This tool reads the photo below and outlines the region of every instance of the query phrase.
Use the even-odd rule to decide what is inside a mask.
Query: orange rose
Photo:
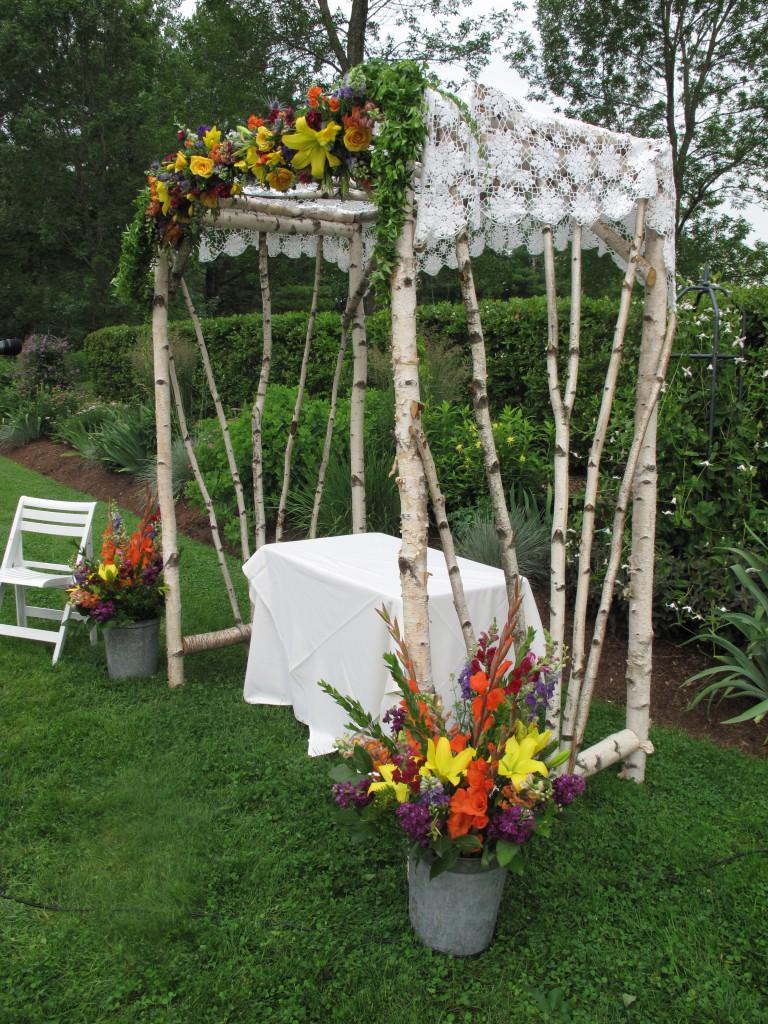
[[[468,833],[471,828],[483,829],[488,823],[487,808],[487,795],[483,789],[458,789],[451,798],[448,825],[448,832],[452,839]]]
[[[340,106],[340,101],[336,98],[332,96],[328,96],[328,105],[331,111],[335,112],[339,110]]]
[[[252,114],[248,119],[247,126],[251,131],[255,131],[259,127],[263,125],[264,123],[263,119],[259,118]]]
[[[372,138],[372,130],[360,127],[348,127],[344,133],[343,140],[346,149],[351,152],[358,152],[367,150],[370,145]]]

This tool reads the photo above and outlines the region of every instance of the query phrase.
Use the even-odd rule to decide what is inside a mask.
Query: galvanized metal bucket
[[[479,858],[460,858],[453,867],[430,880],[431,859],[412,853],[408,861],[409,901],[409,916],[416,935],[427,947],[456,956],[467,956],[479,953],[486,949],[492,941],[507,871],[501,867],[483,868]]]
[[[104,640],[109,678],[114,680],[119,679],[150,676],[157,672],[160,619],[153,619],[104,629]]]

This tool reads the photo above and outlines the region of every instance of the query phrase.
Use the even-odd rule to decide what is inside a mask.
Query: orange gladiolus
[[[332,96],[328,96],[328,105],[331,111],[335,112],[339,110],[340,106],[340,101],[336,98]]]
[[[489,777],[490,766],[484,759],[476,759],[469,763],[467,770],[467,778],[470,790],[475,790],[488,792],[494,787],[493,779]]]
[[[504,700],[506,695],[503,688],[497,687],[486,694],[474,698],[472,705],[472,709],[474,720],[478,722],[483,713],[493,714]],[[487,724],[483,728],[487,728]]]
[[[323,92],[322,88],[318,86],[313,86],[308,91],[307,97],[308,99],[308,105],[315,110],[319,105],[319,100]]]
[[[469,681],[471,689],[476,693],[481,695],[486,693],[489,686],[489,682],[487,674],[483,671],[479,671],[471,676]]]
[[[248,128],[252,131],[255,131],[259,127],[264,126],[264,120],[252,114],[248,119],[247,124]]]
[[[477,788],[456,790],[451,799],[448,823],[448,830],[450,837],[454,839],[469,832],[471,828],[483,829],[488,823],[489,819],[486,813],[487,809],[487,795],[485,791]]]
[[[458,753],[465,749],[469,741],[469,737],[465,734],[458,731],[450,740],[451,749],[454,754]]]

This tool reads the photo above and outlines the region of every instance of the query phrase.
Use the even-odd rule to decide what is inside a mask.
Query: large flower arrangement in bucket
[[[107,524],[102,536],[101,554],[98,559],[83,559],[73,570],[75,585],[67,591],[69,603],[85,618],[110,628],[104,634],[110,678],[150,675],[156,670],[160,615],[163,609],[166,589],[162,577],[163,564],[159,541],[159,510],[154,503],[148,505],[136,530],[131,535],[127,532],[123,518],[114,504],[109,504]]]
[[[455,706],[446,714],[439,696],[418,691],[413,665],[397,624],[381,610],[397,650],[384,656],[402,699],[378,722],[359,704],[324,682],[319,685],[350,715],[352,732],[337,743],[344,762],[332,768],[333,796],[345,820],[366,832],[394,824],[411,843],[409,859],[410,919],[419,938],[432,948],[462,956],[481,951],[490,944],[507,870],[522,872],[525,849],[536,836],[547,836],[560,810],[584,792],[584,778],[574,775],[552,775],[552,769],[565,762],[569,752],[556,753],[552,732],[543,727],[558,668],[548,652],[542,659],[532,653],[533,630],[529,629],[521,644],[512,645],[521,599],[515,599],[500,637],[492,630],[480,636],[475,656],[461,671]]]

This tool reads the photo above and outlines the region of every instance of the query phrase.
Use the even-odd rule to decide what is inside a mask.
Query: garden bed
[[[768,746],[764,745],[765,730],[749,722],[726,726],[721,720],[736,714],[744,708],[737,702],[713,708],[713,716],[708,718],[706,705],[687,711],[689,692],[680,690],[680,681],[712,663],[706,654],[699,649],[659,637],[655,639],[651,713],[654,722],[684,730],[695,736],[708,738],[723,746],[737,749],[755,756],[768,757]],[[5,454],[12,460],[60,482],[87,492],[104,501],[113,498],[122,506],[140,514],[144,507],[146,488],[128,474],[111,472],[100,465],[79,456],[66,446],[46,440],[39,440]],[[626,649],[625,628],[617,622],[614,630],[608,632],[602,657],[597,696],[620,707],[624,706]],[[206,515],[183,499],[176,506],[178,528],[185,536],[210,544],[210,532]],[[539,608],[546,627],[547,597],[545,588],[534,587]],[[566,629],[566,636],[570,636],[570,622]]]

